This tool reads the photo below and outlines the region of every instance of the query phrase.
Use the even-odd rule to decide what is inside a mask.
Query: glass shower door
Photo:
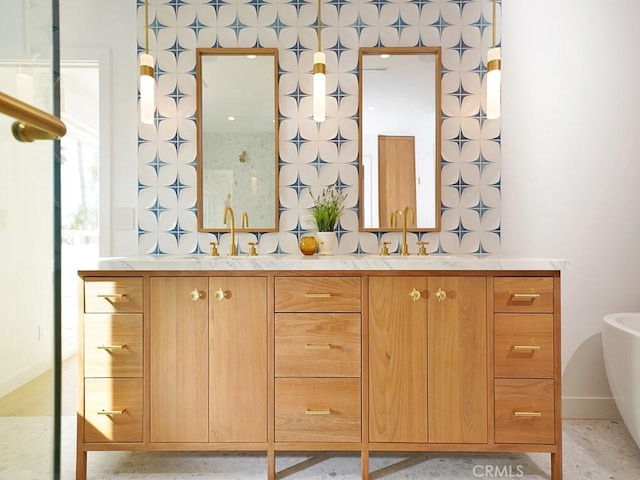
[[[0,21],[0,173],[0,314],[0,477],[15,479],[44,479],[59,478],[60,399],[59,324],[59,200],[59,169],[55,160],[59,147],[58,142],[40,139],[30,142],[23,140],[48,136],[50,125],[56,125],[56,119],[46,114],[57,111],[54,77],[57,60],[54,2],[43,0],[3,0]],[[14,139],[13,130],[24,137],[22,142]],[[21,126],[16,124],[17,118],[22,120]]]

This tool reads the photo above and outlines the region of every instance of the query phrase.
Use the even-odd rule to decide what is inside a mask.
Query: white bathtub
[[[640,313],[617,313],[605,315],[602,335],[603,351],[606,373],[615,402],[625,424],[636,443],[640,448]]]

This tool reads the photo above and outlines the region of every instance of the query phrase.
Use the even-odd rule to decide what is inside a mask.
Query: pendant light
[[[148,47],[149,28],[148,9],[148,0],[145,0],[145,52],[140,55],[140,79],[139,83],[140,95],[140,119],[142,123],[149,124],[154,124],[155,101],[154,57],[149,54]]]
[[[318,0],[318,14],[317,29],[318,51],[314,53],[313,78],[313,119],[317,122],[323,122],[326,117],[326,59],[325,55],[322,51],[321,42],[321,0]]]
[[[486,103],[486,114],[488,119],[496,119],[500,117],[500,107],[501,69],[501,57],[500,48],[496,48],[496,0],[493,0],[492,46],[488,51],[487,56],[487,73],[486,90],[487,94]]]

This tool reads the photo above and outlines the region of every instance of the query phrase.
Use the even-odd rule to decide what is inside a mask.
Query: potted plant
[[[313,200],[312,215],[318,231],[319,254],[332,254],[334,245],[336,241],[335,231],[339,218],[344,210],[344,205],[346,198],[346,193],[335,184],[324,188],[319,196],[314,197],[310,189],[309,192]]]

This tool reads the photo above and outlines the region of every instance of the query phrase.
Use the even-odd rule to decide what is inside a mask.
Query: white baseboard
[[[568,419],[620,419],[620,415],[612,397],[563,397],[562,402],[562,417]]]
[[[0,383],[0,397],[2,397],[41,375],[52,368],[52,361],[44,361],[27,368]]]

